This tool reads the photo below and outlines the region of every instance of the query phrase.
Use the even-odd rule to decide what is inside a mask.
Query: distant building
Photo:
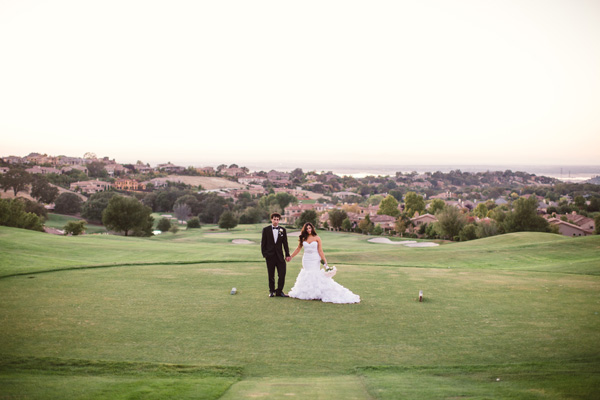
[[[91,180],[89,181],[83,181],[75,182],[70,184],[70,190],[75,191],[79,189],[82,193],[91,194],[103,191],[109,190],[112,186],[112,184],[108,182],[96,180]]]

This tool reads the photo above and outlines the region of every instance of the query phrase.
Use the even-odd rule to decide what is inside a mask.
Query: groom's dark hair
[[[280,219],[281,219],[281,215],[278,213],[275,212],[270,215],[270,219],[274,219],[272,218],[277,217]]]

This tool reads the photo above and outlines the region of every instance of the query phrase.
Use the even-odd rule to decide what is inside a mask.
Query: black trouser
[[[266,257],[266,261],[267,265],[269,282],[269,289],[270,293],[282,294],[285,282],[286,268],[286,261],[280,261],[278,257],[275,255]],[[275,270],[277,270],[278,278],[277,289],[275,289]]]

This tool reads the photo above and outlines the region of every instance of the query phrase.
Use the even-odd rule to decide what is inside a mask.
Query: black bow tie
[[[278,230],[280,228],[276,227],[274,227],[272,228]]]

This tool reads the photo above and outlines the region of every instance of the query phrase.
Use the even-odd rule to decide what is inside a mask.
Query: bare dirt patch
[[[223,178],[215,177],[191,176],[169,175],[166,179],[176,182],[181,182],[189,185],[196,186],[200,185],[205,189],[209,190],[218,189],[238,189],[246,187],[238,182],[234,182]]]

